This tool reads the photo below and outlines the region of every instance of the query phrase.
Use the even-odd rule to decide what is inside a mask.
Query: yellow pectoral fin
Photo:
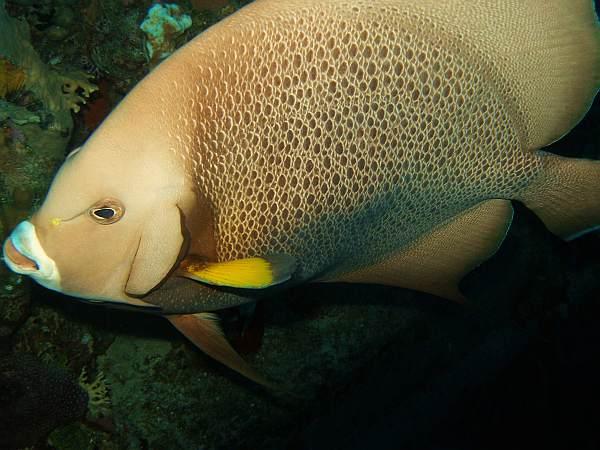
[[[179,275],[185,277],[212,285],[251,289],[262,289],[282,283],[290,279],[296,267],[295,257],[284,254],[279,254],[262,257],[255,257],[223,262],[210,262],[200,261],[193,256],[187,257],[180,265]]]

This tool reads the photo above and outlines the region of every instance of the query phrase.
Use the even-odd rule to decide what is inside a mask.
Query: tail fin
[[[568,240],[573,239],[586,233],[600,228],[600,161],[566,158],[539,151],[545,168],[544,175],[527,189],[519,199],[539,216],[550,231]]]

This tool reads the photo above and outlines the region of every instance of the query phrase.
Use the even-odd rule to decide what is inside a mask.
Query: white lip
[[[44,251],[37,237],[34,225],[27,221],[23,221],[14,229],[9,238],[17,251],[37,264],[38,270],[23,268],[15,264],[4,254],[4,261],[11,270],[17,273],[30,276],[40,284],[50,289],[56,290],[60,290],[60,275],[55,263]]]

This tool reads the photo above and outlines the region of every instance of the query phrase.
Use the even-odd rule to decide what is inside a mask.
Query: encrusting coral
[[[84,419],[88,408],[88,394],[71,374],[63,369],[47,366],[31,355],[24,354],[0,355],[0,404],[0,448],[7,449],[19,448],[34,445],[56,428],[71,422]]]
[[[155,4],[149,9],[146,17],[139,28],[145,33],[146,37],[145,49],[148,58],[151,63],[155,63],[165,58],[175,50],[176,44],[176,39],[187,29],[192,25],[192,20],[190,16],[184,13],[180,6],[176,4]]]
[[[105,416],[109,414],[111,409],[111,402],[109,392],[108,385],[103,372],[99,372],[95,379],[92,382],[88,381],[87,373],[85,368],[83,368],[78,381],[81,388],[87,392],[88,396],[88,414],[93,418],[101,416]]]
[[[31,354],[15,354],[0,355],[0,403],[0,449],[10,449],[31,446],[41,441],[57,428],[76,421],[81,421],[101,428],[104,424],[99,420],[110,415],[111,405],[107,383],[103,374],[99,373],[93,381],[89,381],[84,367],[78,380],[68,371],[62,368],[46,365]]]
[[[79,110],[79,104],[84,103],[86,98],[97,89],[85,72],[74,72],[62,73],[51,68],[42,61],[32,45],[28,26],[26,22],[10,17],[4,8],[4,0],[0,0],[0,61],[5,61],[0,67],[0,98],[3,90],[3,77],[8,89],[16,90],[14,84],[18,82],[18,77],[24,77],[19,83],[18,88],[31,91],[53,115],[54,119],[50,127],[65,132],[70,132],[73,124],[70,112]]]
[[[22,89],[25,83],[25,73],[23,69],[16,66],[8,60],[0,57],[0,98],[4,98],[11,93]]]
[[[4,238],[9,230],[28,215],[47,189],[55,170],[63,159],[73,128],[73,115],[96,88],[85,73],[63,69],[45,64],[32,45],[29,26],[25,21],[10,16],[5,9],[5,0],[0,0],[0,240]],[[0,294],[3,298],[4,308],[11,309],[7,302],[14,302],[16,306],[25,303],[28,290],[18,277],[7,274],[5,270],[0,270]],[[3,335],[12,332],[8,330]]]

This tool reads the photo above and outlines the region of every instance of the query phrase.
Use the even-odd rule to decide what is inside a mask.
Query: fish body
[[[598,23],[589,0],[516,1],[352,0],[257,0],[186,44],[139,83],[77,153],[67,158],[40,210],[5,242],[5,257],[13,270],[30,275],[46,286],[84,298],[137,307],[167,315],[205,312],[247,302],[274,289],[309,281],[373,282],[411,288],[457,299],[459,278],[497,251],[512,218],[511,198],[520,200],[536,212],[553,232],[567,238],[600,226],[600,165],[595,161],[569,160],[538,151],[569,131],[586,112],[597,91],[600,61]],[[243,277],[224,277],[236,282],[223,288],[222,272],[245,264],[221,265],[233,261],[255,261],[286,261],[282,270],[273,263],[277,282],[244,286]],[[218,266],[193,278],[187,260]],[[222,281],[210,282],[216,272]]]

